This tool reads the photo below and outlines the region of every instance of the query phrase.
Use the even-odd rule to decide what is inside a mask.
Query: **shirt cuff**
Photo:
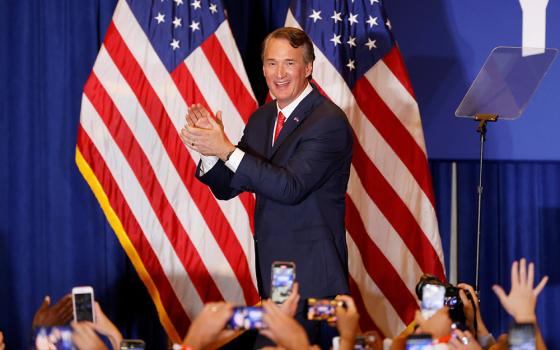
[[[220,159],[216,156],[207,156],[201,155],[201,163],[200,170],[198,176],[203,176],[215,166],[219,160]]]
[[[231,171],[235,173],[241,162],[245,154],[243,151],[238,148],[235,148],[235,149],[228,159],[225,163],[226,167],[228,167]]]

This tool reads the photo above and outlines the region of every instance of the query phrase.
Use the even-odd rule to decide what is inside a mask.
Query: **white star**
[[[209,9],[212,13],[216,13],[218,12],[217,7],[217,6],[218,5],[214,4],[211,3],[209,7]]]
[[[346,65],[350,70],[351,71],[355,69],[355,61],[351,59],[349,59],[349,61]]]
[[[347,44],[351,47],[355,47],[356,45],[355,40],[356,42],[356,37],[354,37],[350,36],[348,42],[347,40]]]
[[[340,41],[341,35],[339,35],[333,34],[333,38],[330,39],[330,42],[331,40],[336,48],[337,44],[341,44],[341,39]]]
[[[193,20],[189,27],[191,28],[192,32],[197,31],[195,30],[200,30],[199,26],[200,22],[197,22]]]
[[[379,0],[370,0],[370,4],[373,5],[373,3],[379,3]]]
[[[178,6],[182,5],[183,4],[183,0],[173,0],[176,4]]]
[[[391,23],[389,19],[387,19],[386,23],[385,23],[389,30],[393,30],[392,29]]]
[[[358,14],[354,15],[351,13],[349,15],[348,21],[350,22],[350,26],[351,26],[355,23],[358,23],[358,20],[355,18],[359,15]]]
[[[311,18],[312,18],[314,23],[316,23],[316,21],[322,19],[322,17],[320,15],[321,11],[317,11],[313,9],[313,14],[308,17]]]
[[[170,46],[174,49],[173,50],[179,49],[177,48],[180,48],[180,44],[179,46],[180,41],[175,39],[173,39],[171,43],[170,42]]]
[[[182,25],[182,19],[177,17],[175,17],[172,23],[173,23],[174,27],[174,28],[181,27]]]
[[[367,46],[369,51],[370,51],[374,48],[377,48],[376,43],[375,45],[376,41],[377,40],[373,40],[369,38],[368,37],[368,42],[364,45]]]
[[[334,20],[335,24],[339,21],[342,21],[341,14],[341,12],[339,12],[337,13],[335,9],[333,16],[329,17],[332,18]]]
[[[378,17],[373,17],[370,15],[368,20],[366,21],[370,26],[370,28],[374,26],[372,25],[378,25],[377,21]]]
[[[193,3],[192,1],[191,6],[193,6],[193,9],[201,8],[201,5],[200,0],[193,0]]]
[[[159,24],[163,22],[165,22],[165,15],[160,13],[159,11],[158,14],[154,19],[156,19],[158,23]]]

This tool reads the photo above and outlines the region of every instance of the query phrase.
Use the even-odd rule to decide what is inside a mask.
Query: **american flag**
[[[193,318],[209,300],[226,300],[239,304],[254,304],[259,301],[254,268],[254,252],[251,223],[254,197],[247,193],[228,202],[216,200],[206,186],[196,180],[194,175],[199,155],[187,149],[180,140],[179,131],[185,123],[188,106],[194,103],[202,103],[211,111],[223,110],[225,128],[232,142],[239,140],[245,124],[257,105],[220,0],[119,0],[91,74],[84,87],[76,153],[78,167],[95,194],[109,222],[152,297],[165,330],[173,341],[180,342]]]
[[[286,20],[286,26],[298,27],[306,31],[314,43],[316,58],[312,75],[318,88],[345,111],[353,128],[355,138],[353,159],[346,201],[346,221],[351,291],[360,309],[362,331],[376,329],[386,336],[392,336],[401,331],[413,318],[418,305],[414,290],[421,273],[430,273],[444,278],[443,256],[435,211],[435,206],[418,106],[381,0],[311,1],[292,1]]]

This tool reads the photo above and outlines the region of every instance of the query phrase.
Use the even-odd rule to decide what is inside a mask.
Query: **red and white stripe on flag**
[[[245,194],[231,201],[217,201],[206,186],[195,179],[194,175],[199,156],[185,147],[178,136],[191,103],[201,103],[214,112],[223,111],[225,128],[232,142],[239,140],[247,120],[257,105],[227,20],[170,73],[161,61],[127,2],[120,0],[90,76],[85,85],[83,94],[76,154],[77,165],[96,196],[119,240],[147,288],[157,308],[161,322],[172,340],[179,343],[186,332],[191,320],[208,301],[222,300],[251,305],[259,301],[256,284],[252,230],[253,195]]]
[[[346,201],[346,226],[349,257],[350,287],[360,312],[360,323],[362,330],[378,330],[385,336],[395,336],[413,320],[418,304],[414,289],[422,273],[430,273],[444,279],[443,255],[437,222],[434,200],[419,111],[399,50],[396,46],[361,77],[351,89],[326,56],[315,44],[314,82],[323,93],[344,110],[352,126],[354,134],[354,150]],[[289,9],[285,26],[302,28]]]

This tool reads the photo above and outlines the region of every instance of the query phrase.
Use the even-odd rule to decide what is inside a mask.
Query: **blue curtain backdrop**
[[[91,69],[116,2],[112,0],[74,1],[7,0],[0,3],[0,329],[4,332],[8,349],[24,349],[29,344],[31,319],[46,293],[56,300],[78,285],[92,285],[102,306],[127,338],[145,338],[150,349],[164,349],[166,339],[148,295],[107,223],[93,195],[75,166],[74,155],[82,87]],[[552,337],[559,324],[555,320],[560,312],[559,273],[554,258],[560,245],[560,162],[507,162],[489,162],[485,172],[485,186],[481,280],[483,309],[489,327],[496,333],[506,330],[509,321],[489,288],[495,282],[509,288],[509,273],[512,260],[524,256],[537,263],[537,277],[548,274],[552,278],[540,299],[538,313],[545,336],[552,348],[560,348],[560,342]],[[259,58],[260,42],[266,33],[283,24],[289,1],[268,0],[254,1],[225,0],[231,25],[255,91],[261,102],[266,91]],[[474,279],[475,193],[478,170],[476,162],[458,162],[460,280],[472,283]],[[431,161],[441,234],[446,252],[449,245],[450,184],[451,162]],[[424,76],[412,74],[414,86],[421,86]],[[406,10],[391,2],[391,13]],[[425,91],[419,91],[418,96],[426,95]]]

